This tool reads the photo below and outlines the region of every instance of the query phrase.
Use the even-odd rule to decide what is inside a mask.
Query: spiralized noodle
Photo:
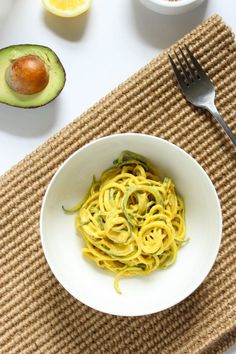
[[[176,193],[175,186],[169,177],[160,180],[149,162],[141,156],[125,150],[114,163],[113,167],[103,172],[98,181],[94,179],[87,195],[83,201],[70,211],[78,211],[76,218],[76,229],[83,238],[85,245],[82,253],[101,267],[116,274],[114,282],[114,286],[117,292],[121,293],[119,286],[119,280],[121,276],[130,277],[138,275],[146,275],[158,269],[165,269],[174,263],[179,248],[185,241],[184,202]]]

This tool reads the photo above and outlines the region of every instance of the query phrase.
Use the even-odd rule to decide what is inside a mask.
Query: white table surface
[[[0,104],[0,174],[4,173],[12,166],[58,131],[124,80],[204,20],[215,13],[220,14],[236,34],[236,0],[208,0],[197,9],[187,14],[176,16],[169,16],[159,15],[143,7],[138,0],[94,0],[90,11],[75,19],[62,19],[44,12],[40,0],[0,0],[0,48],[13,44],[28,43],[42,44],[50,47],[57,53],[65,67],[67,75],[66,85],[60,96],[53,102],[43,107],[35,109],[20,109]],[[236,353],[236,345],[226,353]],[[1,12],[4,7],[6,14],[1,16]],[[11,4],[8,12],[7,3]]]

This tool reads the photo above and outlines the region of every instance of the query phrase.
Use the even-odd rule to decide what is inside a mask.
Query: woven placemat
[[[2,354],[20,353],[61,354],[147,354],[166,353],[170,354],[221,353],[236,341],[236,159],[235,149],[216,122],[208,114],[189,105],[181,95],[172,74],[166,52],[130,78],[92,108],[53,137],[0,178],[0,317],[0,350]],[[197,291],[177,306],[157,314],[139,317],[118,317],[104,314],[91,309],[77,301],[64,290],[52,274],[45,260],[40,242],[39,227],[40,207],[47,185],[60,164],[72,153],[90,140],[117,132],[141,132],[162,137],[169,140],[183,148],[200,163],[210,176],[216,188],[222,204],[223,220],[223,238],[219,254],[215,265],[207,278]],[[236,134],[236,46],[232,32],[221,20],[218,16],[213,16],[181,40],[179,44],[187,43],[196,55],[209,74],[217,90],[217,104],[226,121]]]

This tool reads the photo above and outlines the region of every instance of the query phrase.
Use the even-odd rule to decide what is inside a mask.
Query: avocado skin
[[[65,85],[65,81],[63,87],[61,87],[61,89],[57,91],[55,97],[48,101],[42,104],[31,106],[25,106],[23,107],[18,105],[12,104],[5,102],[4,102],[0,100],[0,103],[8,106],[24,109],[30,109],[39,108],[44,106],[55,100],[59,95],[63,89]]]
[[[14,96],[18,97],[22,97],[22,95],[17,94],[12,90],[8,88],[12,94],[12,98],[11,102],[2,99],[1,95],[2,87],[0,90],[0,103],[6,105],[15,107],[28,109],[37,108],[44,106],[56,99],[63,89],[65,85],[66,79],[66,73],[64,67],[56,53],[52,49],[48,47],[43,45],[33,44],[16,44],[18,45],[13,45],[5,47],[0,49],[0,64],[1,62],[2,53],[9,51],[9,53],[16,51],[20,53],[21,51],[21,55],[16,56],[18,57],[26,55],[25,50],[27,47],[27,54],[37,55],[38,54],[43,53],[45,57],[49,58],[50,57],[54,58],[54,63],[51,65],[56,65],[57,68],[59,68],[62,79],[59,86],[58,84],[58,89],[53,88],[54,92],[49,99],[45,100],[45,102],[41,102],[37,104],[37,96],[40,96],[41,93],[36,94],[32,95],[24,95],[24,100],[25,104],[23,106],[19,101],[14,103]],[[0,67],[0,85],[3,80],[5,81],[5,70],[2,72]],[[27,105],[27,96],[30,102],[33,95],[35,98],[35,102],[32,106],[31,104]],[[42,90],[46,92],[49,88],[47,85],[44,90]],[[33,50],[31,53],[31,49]],[[6,82],[7,88],[8,86]],[[38,56],[41,57],[41,55]]]

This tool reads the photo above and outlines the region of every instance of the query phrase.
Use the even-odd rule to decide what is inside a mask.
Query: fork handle
[[[216,119],[222,127],[223,128],[225,132],[231,140],[235,147],[236,147],[236,136],[229,127],[226,123],[223,118],[218,111],[215,105],[216,104],[212,104],[212,105],[205,107]]]

